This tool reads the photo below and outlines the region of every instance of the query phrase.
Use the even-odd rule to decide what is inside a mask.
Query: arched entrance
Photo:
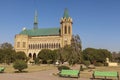
[[[32,58],[32,54],[30,52],[28,56],[28,57]]]
[[[37,59],[36,58],[36,53],[34,53],[33,56],[33,60]]]

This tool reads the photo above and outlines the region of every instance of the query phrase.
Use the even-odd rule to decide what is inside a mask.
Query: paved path
[[[57,73],[59,71],[55,70],[49,70],[45,71],[36,72],[26,73],[0,73],[0,80],[89,80],[91,79],[80,78],[76,79],[78,78],[65,78],[53,75],[53,73]]]

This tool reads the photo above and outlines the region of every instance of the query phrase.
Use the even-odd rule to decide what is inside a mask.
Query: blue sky
[[[58,27],[60,27],[60,20],[63,15],[64,10],[66,7],[69,11],[69,14],[70,16],[73,20],[73,34],[79,34],[80,37],[82,41],[82,45],[83,49],[88,48],[86,47],[98,48],[102,48],[107,49],[110,51],[116,51],[116,52],[120,51],[120,6],[120,0],[0,0],[0,44],[6,42],[8,42],[14,44],[14,38],[15,34],[19,34],[23,27],[25,27],[28,29],[34,28],[33,27],[34,13],[36,9],[38,10],[39,22],[39,28]]]

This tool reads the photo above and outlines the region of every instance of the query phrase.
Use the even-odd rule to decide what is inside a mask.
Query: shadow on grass
[[[14,73],[28,73],[28,71],[14,71]]]
[[[103,78],[97,78],[93,79],[95,78],[90,78],[90,80],[115,80],[113,79],[109,79],[105,78],[107,79]]]

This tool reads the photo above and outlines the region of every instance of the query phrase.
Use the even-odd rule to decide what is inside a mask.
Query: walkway
[[[46,71],[35,72],[27,73],[0,73],[0,80],[89,80],[91,79],[80,78],[76,79],[78,78],[65,78],[53,75],[53,73],[57,73],[57,70],[48,70]]]

